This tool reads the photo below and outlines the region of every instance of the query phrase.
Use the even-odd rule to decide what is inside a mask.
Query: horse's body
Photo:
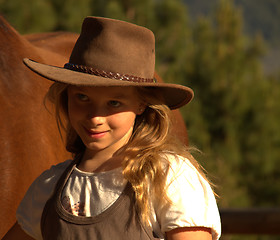
[[[0,159],[0,191],[1,195],[0,200],[1,211],[0,218],[0,239],[15,222],[15,212],[19,203],[31,182],[44,170],[48,168],[53,164],[65,160],[67,156],[63,143],[58,132],[54,118],[45,108],[43,102],[44,96],[50,84],[50,82],[38,76],[27,68],[22,62],[23,57],[28,57],[41,62],[62,66],[67,60],[77,38],[77,34],[62,33],[38,34],[23,36],[19,35],[3,18],[0,18],[0,130],[0,146],[1,150]]]
[[[54,116],[47,111],[43,103],[44,96],[51,82],[42,78],[31,71],[22,63],[22,59],[27,57],[37,61],[53,65],[62,66],[67,62],[70,54],[78,35],[70,33],[52,33],[34,34],[22,36],[16,31],[0,16],[0,129],[0,146],[1,150],[0,159],[0,191],[1,195],[0,200],[1,211],[0,218],[0,239],[4,235],[15,222],[15,215],[16,209],[25,192],[33,180],[44,170],[48,168],[53,164],[63,161],[69,156],[66,152],[62,141],[58,132]],[[176,109],[177,131],[184,140],[187,141],[186,129],[180,113]]]

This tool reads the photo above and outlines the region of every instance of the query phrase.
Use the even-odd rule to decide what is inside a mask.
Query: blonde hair
[[[207,181],[207,179],[202,168],[190,153],[188,148],[175,137],[172,133],[172,116],[171,111],[167,106],[163,104],[163,100],[160,91],[153,88],[138,88],[139,97],[146,105],[145,111],[140,115],[136,117],[134,129],[133,133],[128,143],[121,149],[120,153],[123,157],[123,176],[132,186],[134,190],[136,198],[136,204],[143,222],[148,223],[151,212],[150,205],[152,195],[160,205],[167,204],[173,203],[168,197],[165,190],[166,184],[166,179],[170,163],[166,157],[166,153],[170,154],[179,155],[188,159]],[[55,106],[56,117],[59,129],[63,128],[66,132],[66,149],[75,155],[81,154],[86,149],[80,138],[71,126],[68,117],[68,109],[67,84],[59,83],[54,83],[50,88],[46,96]]]

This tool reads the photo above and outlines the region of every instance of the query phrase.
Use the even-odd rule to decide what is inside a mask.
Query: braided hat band
[[[140,83],[155,83],[157,79],[153,78],[154,79],[149,78],[145,78],[129,75],[112,72],[108,72],[103,70],[95,69],[94,68],[76,64],[68,63],[67,62],[64,66],[64,68],[71,70],[85,73],[106,78],[116,79],[119,80],[135,82]]]

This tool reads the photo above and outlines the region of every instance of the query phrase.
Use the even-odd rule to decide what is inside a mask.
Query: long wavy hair
[[[136,198],[136,203],[141,217],[144,222],[149,223],[149,218],[151,215],[151,195],[160,205],[173,203],[168,197],[165,190],[166,186],[166,179],[170,163],[167,157],[167,153],[172,154],[176,157],[179,155],[187,158],[208,182],[203,169],[193,157],[187,147],[176,138],[172,133],[173,121],[170,109],[164,103],[160,91],[153,88],[146,88],[138,87],[139,96],[146,105],[144,112],[140,115],[136,117],[133,133],[127,144],[121,149],[120,153],[123,157],[123,176],[132,186],[134,190]],[[69,123],[68,114],[68,107],[67,84],[55,82],[50,88],[45,98],[49,100],[54,104],[58,126],[61,132],[62,129],[66,131],[66,149],[75,156],[84,152],[85,146],[81,139]]]

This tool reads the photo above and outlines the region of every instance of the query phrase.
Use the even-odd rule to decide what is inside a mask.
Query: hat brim
[[[75,71],[60,67],[39,63],[27,58],[24,58],[23,61],[31,70],[45,78],[46,78],[52,81],[60,82],[73,85],[84,86],[101,86],[108,87],[112,86],[119,87],[125,87],[129,86],[140,87],[149,87],[160,88],[163,94],[165,100],[165,104],[171,109],[175,109],[180,107],[186,104],[191,101],[194,95],[192,89],[182,85],[167,83],[154,83],[140,82],[142,83],[114,79],[108,78]]]

